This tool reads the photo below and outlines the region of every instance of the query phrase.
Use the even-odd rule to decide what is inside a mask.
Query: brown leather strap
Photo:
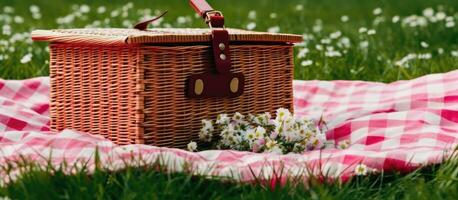
[[[194,9],[201,17],[206,18],[206,13],[214,10],[205,0],[189,0],[190,4]]]
[[[229,48],[229,35],[227,31],[223,29],[213,29],[212,32],[212,46],[216,69],[218,73],[223,74],[230,73],[231,63],[231,58]]]
[[[190,97],[200,98],[211,97],[236,97],[243,94],[245,81],[243,73],[231,73],[231,59],[229,43],[229,33],[224,27],[224,17],[221,12],[215,10],[204,0],[189,0],[190,4],[198,14],[202,17],[212,30],[212,46],[215,65],[216,73],[193,74],[187,79],[188,84],[187,95]],[[135,29],[143,30],[147,29],[148,24],[164,16],[167,12],[167,11],[151,20],[143,21],[135,25]]]
[[[189,0],[190,4],[198,14],[202,17],[212,30],[212,46],[216,69],[217,73],[192,74],[188,81],[188,86],[187,95],[194,98],[217,97],[236,97],[242,95],[244,90],[245,81],[243,73],[231,73],[231,59],[229,41],[229,33],[224,27],[224,17],[221,12],[215,10],[204,0]]]

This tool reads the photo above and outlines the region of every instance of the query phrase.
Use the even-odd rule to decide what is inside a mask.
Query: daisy
[[[355,168],[355,174],[359,176],[363,176],[367,175],[368,171],[367,166],[363,164],[358,164]]]
[[[227,114],[219,114],[217,117],[217,119],[215,123],[220,125],[229,124],[230,120],[230,119]]]
[[[190,151],[193,152],[197,150],[197,143],[193,141],[191,141],[191,142],[187,144],[187,148],[189,152]]]

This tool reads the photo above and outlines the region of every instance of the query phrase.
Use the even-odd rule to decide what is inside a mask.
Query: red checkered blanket
[[[84,160],[94,161],[94,155],[97,150],[103,164],[111,168],[121,168],[125,162],[133,157],[152,162],[158,159],[172,171],[183,171],[184,162],[193,167],[192,173],[236,178],[247,182],[260,177],[272,177],[274,173],[292,176],[324,173],[332,177],[349,177],[354,175],[355,166],[362,163],[371,169],[408,171],[425,164],[440,163],[458,143],[458,70],[443,74],[435,74],[408,81],[400,81],[389,84],[357,81],[294,81],[294,90],[295,110],[296,114],[317,118],[323,117],[327,124],[327,139],[336,145],[345,141],[350,143],[347,149],[330,148],[320,151],[312,151],[301,154],[276,155],[245,152],[212,150],[195,153],[177,149],[140,145],[119,146],[101,137],[69,130],[58,133],[49,131],[49,79],[45,77],[19,81],[10,81],[0,80],[0,163],[10,162],[21,155],[36,160],[50,159],[53,164],[59,164],[64,161],[71,164]]]

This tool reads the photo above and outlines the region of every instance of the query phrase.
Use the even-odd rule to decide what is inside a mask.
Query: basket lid
[[[212,29],[208,28],[203,29],[193,28],[158,28],[145,30],[113,28],[101,28],[99,29],[66,29],[44,30],[37,30],[32,32],[32,39],[36,41],[44,41],[60,43],[88,44],[105,45],[147,44],[181,43],[198,42],[212,42]],[[249,31],[237,29],[225,28],[229,33],[229,37],[230,41],[250,42],[274,42],[295,43],[303,41],[301,35],[261,32]]]

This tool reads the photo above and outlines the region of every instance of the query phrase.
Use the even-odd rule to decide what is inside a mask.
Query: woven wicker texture
[[[241,97],[235,98],[190,99],[185,96],[185,81],[189,75],[213,70],[212,49],[208,46],[183,46],[175,47],[153,46],[133,46],[115,47],[54,44],[51,48],[51,125],[54,130],[69,128],[102,135],[120,144],[142,143],[160,146],[184,147],[190,140],[197,140],[197,135],[201,126],[201,119],[213,118],[220,113],[246,112],[257,113],[269,111],[271,112],[280,107],[292,108],[292,49],[292,45],[277,45],[273,46],[257,45],[231,45],[231,52],[233,60],[232,71],[245,73],[246,78],[245,93]]]
[[[51,79],[51,128],[55,130],[72,129],[101,135],[112,140],[118,144],[130,144],[137,143],[171,147],[184,147],[191,140],[196,140],[201,126],[201,119],[214,118],[217,114],[240,112],[244,114],[249,113],[274,112],[279,107],[292,108],[293,51],[292,43],[301,39],[298,35],[260,33],[231,29],[231,72],[242,72],[245,76],[245,86],[243,95],[235,98],[217,98],[195,99],[186,97],[186,81],[191,75],[215,71],[212,49],[210,45],[211,37],[208,29],[156,29],[152,31],[143,31],[123,29],[71,29],[73,30],[34,31],[33,39],[51,41],[50,75]],[[183,46],[177,43],[188,43]]]
[[[47,41],[59,43],[95,44],[102,45],[115,45],[132,44],[155,43],[177,43],[200,42],[207,42],[211,41],[211,29],[177,29],[157,28],[144,31],[133,29],[113,29],[75,29],[37,30],[32,32],[32,39],[39,41]],[[258,32],[227,28],[230,35],[230,41],[269,42],[298,42],[302,41],[302,36],[298,35],[273,33]]]

